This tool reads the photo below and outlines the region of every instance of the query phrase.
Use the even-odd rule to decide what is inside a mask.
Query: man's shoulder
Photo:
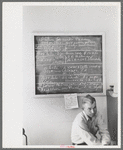
[[[76,117],[75,122],[75,124],[79,127],[84,130],[89,131],[87,125],[87,121],[83,113],[84,112],[80,112]]]
[[[81,111],[80,113],[77,114],[76,118],[78,118],[83,119],[84,115]]]
[[[78,124],[86,122],[85,121],[85,117],[83,113],[81,111],[78,115],[77,113],[76,120],[78,123]]]
[[[95,116],[97,117],[97,118],[102,116],[102,115],[98,110]]]
[[[103,114],[102,114],[99,112],[97,112],[95,116],[96,121],[101,120],[105,119],[103,118]]]

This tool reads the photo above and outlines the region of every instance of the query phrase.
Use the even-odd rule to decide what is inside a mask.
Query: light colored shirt
[[[86,115],[84,111],[83,111],[77,115],[73,122],[72,126],[71,137],[72,143],[74,143],[79,144],[84,142],[88,145],[104,145],[106,144],[110,145],[111,141],[111,139],[108,131],[106,127],[103,119],[101,115],[98,113],[90,120],[88,116]]]

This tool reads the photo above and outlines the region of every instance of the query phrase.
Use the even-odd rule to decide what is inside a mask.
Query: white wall
[[[118,32],[119,28],[119,24],[118,7],[114,6],[90,6],[92,7],[87,6],[65,7],[53,7],[49,6],[49,7],[44,6],[40,7],[28,6],[30,7],[24,7],[23,16],[23,24],[24,30],[23,34],[24,42],[24,55],[26,59],[24,59],[24,69],[26,70],[28,65],[28,71],[30,72],[32,70],[31,66],[29,67],[32,63],[33,55],[32,44],[30,44],[31,38],[31,34],[33,31],[50,32],[105,32],[106,37],[105,50],[105,60],[106,68],[105,66],[106,76],[106,88],[109,88],[110,85],[113,84],[117,85],[117,80],[118,76],[117,72],[118,68],[118,39],[119,35]]]
[[[34,52],[32,46],[33,45],[32,40],[32,35],[31,35],[33,31],[48,32],[105,32],[106,37],[105,50],[106,85],[106,89],[108,89],[109,85],[113,84],[117,85],[118,77],[117,71],[118,65],[118,30],[118,23],[119,19],[117,6],[95,6],[91,7],[87,6],[72,6],[68,7],[58,6],[41,6],[24,6],[23,9],[23,76],[24,80],[23,93],[24,100],[23,101],[23,127],[25,128],[28,138],[28,143],[32,145],[52,145],[71,144],[70,138],[70,134],[71,126],[73,120],[77,113],[81,111],[80,109],[70,110],[65,110],[64,105],[64,101],[63,97],[45,98],[34,98],[33,93],[34,93],[34,89],[33,85],[34,79],[33,73],[34,69],[33,54]],[[106,97],[97,97],[97,102],[98,108],[104,116],[106,120],[107,119],[106,115],[107,111]]]

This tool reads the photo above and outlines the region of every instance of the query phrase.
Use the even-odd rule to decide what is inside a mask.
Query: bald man
[[[72,126],[71,138],[73,146],[74,145],[110,145],[111,141],[111,139],[108,131],[106,127],[105,126],[104,121],[102,117],[97,111],[96,102],[95,98],[90,95],[88,95],[83,98],[81,96],[82,104],[82,112],[79,113],[74,120]]]

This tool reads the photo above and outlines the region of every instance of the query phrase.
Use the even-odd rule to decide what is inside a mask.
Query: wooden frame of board
[[[103,84],[103,91],[98,93],[77,93],[78,96],[84,96],[88,94],[90,94],[96,96],[103,95],[101,96],[106,95],[106,91],[105,76],[105,33],[103,32],[87,32],[89,33],[81,32],[73,32],[69,33],[65,32],[61,33],[51,32],[53,33],[43,32],[33,32],[32,35],[33,51],[34,56],[32,57],[34,58],[33,63],[34,61],[33,65],[34,71],[33,69],[33,74],[34,82],[33,83],[34,87],[33,85],[34,89],[34,96],[36,97],[40,97],[44,96],[42,97],[49,96],[53,97],[56,96],[54,97],[59,96],[64,96],[62,95],[67,94],[69,93],[65,93],[49,94],[36,94],[36,63],[35,59],[36,61],[35,56],[35,46],[34,37],[37,36],[102,36],[102,68]],[[71,92],[70,94],[72,94]]]

